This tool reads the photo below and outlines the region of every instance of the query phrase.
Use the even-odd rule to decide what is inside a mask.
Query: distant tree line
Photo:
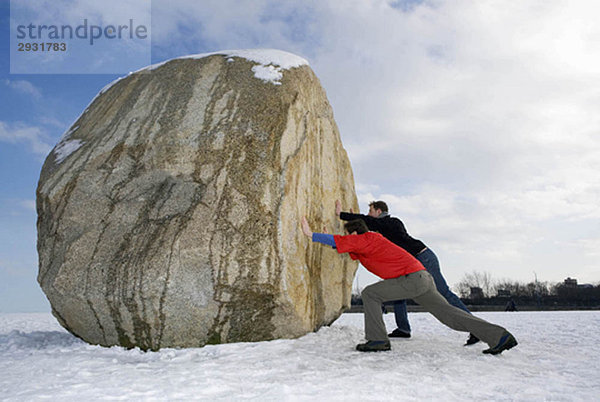
[[[551,306],[555,305],[581,307],[600,306],[600,284],[578,284],[577,280],[570,277],[561,282],[555,283],[544,281],[533,281],[526,283],[507,279],[493,280],[489,273],[475,271],[465,275],[461,281],[454,287],[460,297],[469,304],[502,304],[512,299],[518,305],[530,305]]]
[[[575,307],[600,307],[600,284],[578,284],[577,279],[567,278],[563,282],[553,283],[545,281],[534,281],[527,283],[506,279],[494,280],[488,272],[475,271],[464,275],[460,282],[453,287],[453,291],[467,304],[476,305],[506,305],[512,300],[516,305],[531,306],[550,307],[554,306]],[[352,305],[358,305],[362,304],[359,292],[354,292],[352,296]],[[414,304],[410,300],[408,304]]]

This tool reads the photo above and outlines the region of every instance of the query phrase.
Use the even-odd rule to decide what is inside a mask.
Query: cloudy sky
[[[373,198],[388,201],[392,214],[401,218],[413,236],[421,239],[438,254],[446,280],[452,285],[471,271],[489,272],[496,279],[561,281],[569,275],[584,283],[600,282],[600,24],[600,4],[594,0],[526,0],[515,2],[488,0],[391,1],[387,0],[269,0],[235,1],[156,0],[151,2],[151,59],[152,63],[179,56],[227,49],[278,48],[306,57],[326,91],[352,164],[362,212]],[[47,154],[100,89],[120,75],[62,74],[10,74],[9,1],[0,1],[0,103],[0,311],[48,311],[48,305],[37,284],[35,190],[41,166]],[[74,19],[100,14],[105,21],[129,17],[137,11],[118,2],[101,7],[70,0],[54,0],[51,7],[68,9]],[[363,272],[358,276],[361,287],[374,280]]]

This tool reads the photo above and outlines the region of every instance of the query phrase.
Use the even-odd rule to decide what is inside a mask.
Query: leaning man
[[[442,323],[455,330],[472,333],[490,346],[482,353],[498,354],[517,345],[516,339],[505,328],[488,322],[451,305],[447,301],[437,290],[433,279],[420,262],[407,252],[378,233],[368,231],[366,224],[361,220],[354,220],[344,224],[348,235],[332,235],[312,232],[304,216],[301,223],[303,233],[315,242],[323,243],[337,249],[338,253],[348,253],[353,260],[358,260],[368,270],[384,280],[366,287],[361,294],[364,306],[365,332],[366,343],[357,345],[357,350],[365,352],[390,350],[391,346],[383,320],[381,306],[383,302],[404,299],[412,299],[423,307]]]

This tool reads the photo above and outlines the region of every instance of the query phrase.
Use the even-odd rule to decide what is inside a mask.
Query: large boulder
[[[345,206],[358,209],[351,168],[323,88],[304,59],[278,50],[223,51],[176,59],[138,71],[113,83],[96,97],[46,159],[37,189],[39,273],[38,280],[50,302],[54,315],[66,329],[90,343],[156,350],[163,347],[195,347],[207,344],[297,337],[334,321],[349,306],[352,280],[358,264],[326,247],[311,244],[298,227],[304,214],[316,228],[326,227],[331,233],[343,231],[334,213],[334,201],[339,198]]]

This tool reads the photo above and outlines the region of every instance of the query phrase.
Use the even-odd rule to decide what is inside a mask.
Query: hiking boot
[[[405,332],[397,328],[392,331],[392,332],[388,334],[388,337],[397,338],[410,338],[411,336],[411,334],[407,332]]]
[[[512,334],[506,331],[496,346],[490,348],[483,351],[484,354],[489,354],[496,355],[517,345],[518,343]]]
[[[481,340],[475,336],[471,333],[470,332],[469,337],[464,345],[465,346],[469,346],[477,343]]]
[[[366,343],[358,344],[356,347],[357,350],[363,352],[389,351],[391,348],[390,342],[388,341],[367,341]]]

